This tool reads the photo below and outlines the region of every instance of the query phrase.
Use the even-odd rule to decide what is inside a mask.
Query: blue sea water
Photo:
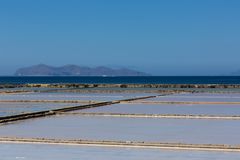
[[[0,79],[0,83],[16,84],[29,83],[91,83],[100,83],[115,84],[113,83],[122,84],[130,83],[143,84],[240,84],[240,76],[156,76],[134,77],[88,77],[66,76],[1,76]]]

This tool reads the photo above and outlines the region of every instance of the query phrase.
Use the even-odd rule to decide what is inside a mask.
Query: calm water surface
[[[18,159],[31,160],[77,160],[81,159],[88,160],[146,160],[239,160],[240,153],[230,152],[216,152],[194,151],[177,151],[171,150],[149,149],[144,149],[122,148],[95,147],[75,146],[49,145],[25,144],[0,144],[0,150],[1,160],[14,160]]]
[[[114,105],[98,107],[99,108],[93,108],[75,111],[73,112],[77,112],[98,113],[98,112],[105,113],[115,113],[136,114],[174,114],[205,115],[225,115],[231,116],[236,115],[240,115],[240,105],[236,104],[237,105],[230,105],[222,104],[218,105],[212,104],[211,105],[205,104],[192,104],[194,105],[188,104],[114,104]]]
[[[157,94],[141,93],[98,93],[86,93],[88,94],[82,93],[23,93],[19,94],[0,94],[0,100],[90,100],[107,101],[125,99],[137,97],[148,96],[152,95],[156,95]]]
[[[52,109],[62,108],[65,107],[81,105],[80,103],[22,103],[16,102],[12,103],[6,102],[8,103],[2,102],[0,102],[0,117],[8,116],[13,115],[15,115],[25,113],[35,112],[47,110]]]
[[[68,116],[63,115],[59,116],[55,116],[38,119],[29,120],[7,125],[0,126],[0,136],[6,137],[7,136],[46,138],[69,139],[78,139],[101,140],[145,141],[166,142],[194,143],[211,144],[229,144],[240,145],[240,124],[238,120],[211,120],[179,119],[168,119],[126,118],[94,117],[86,117],[67,115]]]

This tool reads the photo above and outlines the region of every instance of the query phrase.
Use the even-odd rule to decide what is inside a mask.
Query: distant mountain
[[[76,65],[67,65],[60,67],[55,67],[42,64],[37,65],[18,69],[15,73],[16,76],[149,76],[149,74],[142,72],[137,71],[124,68],[120,69],[114,69],[102,66],[94,68],[78,66]]]

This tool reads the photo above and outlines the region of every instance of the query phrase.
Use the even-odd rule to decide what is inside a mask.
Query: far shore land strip
[[[47,116],[60,115],[64,116],[69,114],[81,116],[123,117],[130,118],[159,118],[182,119],[198,119],[221,120],[240,120],[240,115],[198,115],[176,114],[145,114],[109,113],[99,112],[95,113],[81,112],[72,112],[70,111],[83,110],[89,108],[108,106],[119,103],[124,104],[187,104],[206,104],[210,105],[212,104],[219,105],[217,104],[239,105],[240,101],[233,101],[229,102],[223,101],[220,102],[216,101],[211,102],[205,101],[165,101],[157,100],[144,101],[148,99],[175,94],[187,93],[191,94],[198,93],[226,93],[224,94],[233,93],[238,93],[240,92],[231,91],[231,89],[240,89],[240,85],[229,85],[213,84],[209,85],[181,84],[19,84],[15,85],[11,84],[1,84],[0,88],[5,89],[0,91],[0,94],[30,94],[38,92],[41,93],[47,93],[62,92],[67,94],[68,92],[79,93],[152,93],[145,96],[141,96],[118,100],[107,101],[89,100],[13,100],[0,100],[0,104],[4,103],[80,103],[83,105],[64,107],[65,108],[54,109],[37,112],[24,113],[15,115],[0,117],[0,121],[1,125],[7,125],[16,121],[20,121],[35,118],[39,118]],[[181,150],[220,151],[227,152],[240,152],[240,146],[238,145],[230,146],[232,145],[216,144],[191,144],[177,143],[145,142],[123,141],[110,141],[104,140],[100,141],[90,140],[67,140],[57,139],[31,138],[7,137],[0,137],[0,143],[12,143],[49,144],[72,145],[83,145],[105,147],[124,147],[147,148],[151,148]],[[112,90],[112,88],[118,88],[121,90]],[[43,88],[46,90],[38,90],[38,88]],[[224,89],[230,89],[230,91],[224,91]],[[198,89],[207,89],[205,90],[196,90]],[[220,90],[211,90],[213,89],[222,89]],[[25,90],[28,89],[34,88],[31,90]]]

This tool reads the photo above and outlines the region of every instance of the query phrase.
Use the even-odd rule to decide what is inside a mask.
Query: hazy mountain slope
[[[76,65],[67,65],[59,67],[55,67],[42,64],[37,65],[18,69],[15,73],[15,75],[20,76],[149,76],[149,74],[137,71],[124,68],[122,69],[114,69],[102,66],[94,68],[78,66]]]

